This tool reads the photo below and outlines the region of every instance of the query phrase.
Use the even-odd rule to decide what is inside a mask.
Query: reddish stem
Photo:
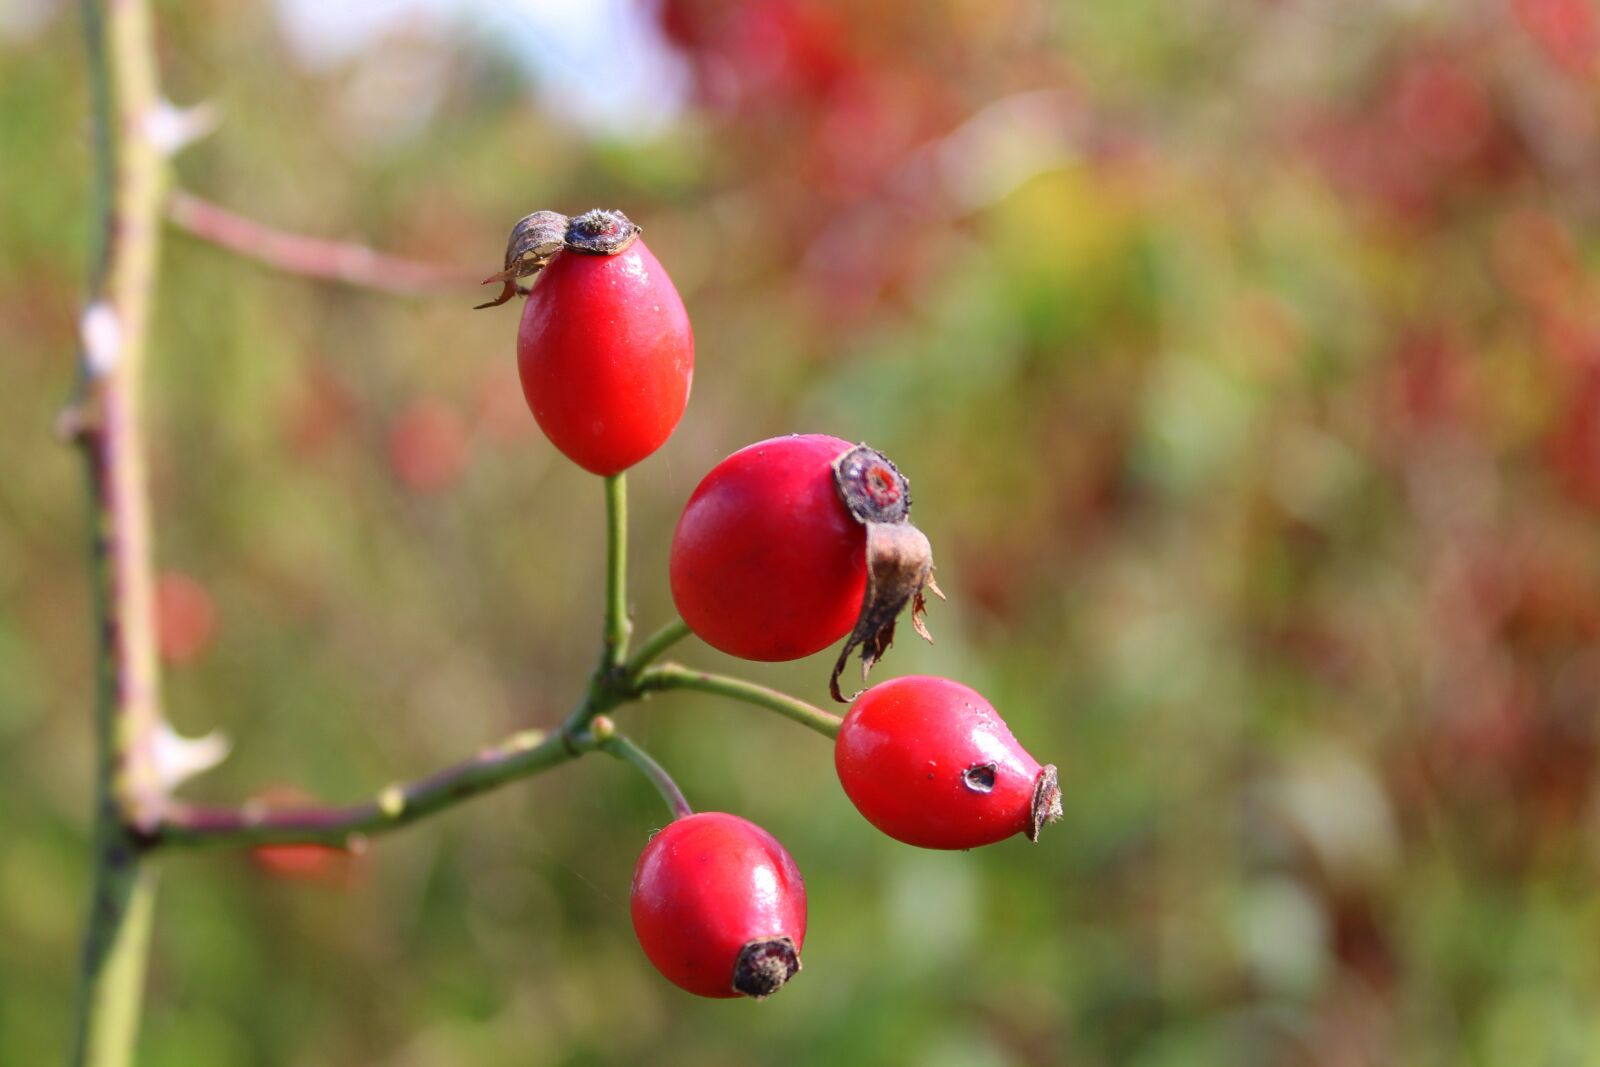
[[[465,289],[478,283],[475,271],[388,255],[360,244],[315,238],[278,230],[182,190],[174,190],[169,200],[168,217],[175,225],[194,236],[245,257],[255,259],[281,272],[399,294],[425,294]]]

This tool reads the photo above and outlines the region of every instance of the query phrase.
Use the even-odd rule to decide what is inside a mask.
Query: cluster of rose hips
[[[745,659],[783,662],[815,653],[848,636],[829,685],[839,702],[838,677],[851,652],[860,648],[864,674],[891,643],[896,619],[909,604],[919,634],[924,590],[937,593],[928,541],[909,521],[909,483],[881,453],[828,435],[774,438],[740,449],[711,470],[692,494],[676,527],[669,560],[673,601],[689,629],[716,649]],[[613,477],[657,450],[673,432],[687,404],[693,369],[693,337],[684,305],[665,271],[620,212],[592,211],[574,218],[547,211],[528,216],[513,228],[494,306],[526,293],[516,348],[523,393],[539,425],[556,448],[588,472]],[[846,795],[874,826],[900,841],[931,849],[967,849],[1023,833],[1032,838],[1061,811],[1056,771],[1033,760],[980,693],[938,677],[904,677],[873,686],[855,697],[836,739],[835,766]],[[685,810],[648,842],[634,873],[631,913],[641,947],[662,974],[687,991],[708,997],[766,997],[799,969],[807,915],[803,880],[792,858],[771,834],[738,816]],[[517,281],[536,273],[536,284],[525,290]]]

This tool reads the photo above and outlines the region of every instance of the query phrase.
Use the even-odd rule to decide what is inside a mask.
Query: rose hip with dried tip
[[[1044,823],[1060,817],[1060,795],[1055,766],[1041,766],[1018,742],[990,703],[972,688],[945,678],[912,675],[880,683],[858,696],[844,720],[835,745],[836,769],[845,792],[865,818],[884,833],[907,844],[936,849],[969,849],[1023,833],[1035,841]]]
[[[852,447],[848,442],[827,435],[796,435],[757,442],[732,454],[711,470],[692,494],[675,529],[669,564],[671,591],[682,618],[703,641],[734,656],[759,661],[791,660],[819,652],[848,633],[860,609],[866,585],[865,530],[850,514],[836,490],[830,463]]]
[[[689,992],[709,998],[751,997],[760,1000],[780,989],[798,970],[806,926],[806,900],[803,880],[793,860],[772,835],[751,822],[730,814],[709,812],[683,816],[652,837],[637,863],[631,891],[631,913],[637,937],[650,962],[669,980]]]
[[[865,671],[892,642],[896,617],[910,604],[915,629],[927,638],[921,619],[924,588],[933,591],[931,546],[909,520],[909,483],[883,454],[827,435],[796,435],[761,441],[734,453],[711,470],[692,494],[675,530],[670,559],[670,582],[676,606],[688,627],[713,647],[742,658],[766,661],[788,660],[810,655],[848,635],[829,686],[841,702],[836,681],[850,653],[860,647]]]
[[[694,343],[687,312],[668,274],[639,237],[639,229],[619,211],[591,211],[572,219],[554,212],[537,212],[520,221],[510,234],[503,271],[489,278],[505,285],[500,298],[483,307],[501,303],[517,293],[516,279],[539,273],[524,306],[517,339],[518,367],[524,396],[538,424],[555,447],[585,470],[604,476],[616,475],[656,451],[670,437],[686,407],[693,375]]]

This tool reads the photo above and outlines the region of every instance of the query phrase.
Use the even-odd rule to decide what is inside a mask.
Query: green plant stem
[[[663,626],[646,639],[625,665],[625,672],[629,679],[637,679],[644,670],[673,646],[691,634],[688,626],[680,617]]]
[[[610,670],[621,667],[626,661],[632,628],[627,601],[627,527],[626,474],[620,473],[605,478],[607,525],[607,561],[603,669]]]
[[[98,840],[91,908],[84,947],[82,985],[69,1063],[86,1067],[124,1067],[132,1063],[143,997],[144,976],[152,926],[157,871],[140,857],[138,847],[119,827],[113,830],[109,840]]]
[[[391,832],[506,784],[544,772],[599,748],[634,763],[651,779],[676,814],[689,811],[670,776],[632,741],[622,736],[602,713],[654,691],[688,689],[711,693],[769,709],[831,738],[838,736],[841,718],[776,690],[739,679],[667,663],[644,669],[631,691],[608,690],[598,698],[591,694],[567,719],[567,725],[554,732],[525,731],[452,766],[409,784],[389,786],[368,802],[342,807],[306,807],[273,809],[257,806],[209,807],[172,802],[158,827],[138,842],[145,850],[159,846],[212,847],[299,843],[349,846],[363,838]],[[572,722],[584,722],[582,731],[570,731]]]
[[[388,833],[508,783],[547,771],[598,747],[594,735],[569,737],[560,732],[524,731],[455,765],[408,784],[389,786],[367,802],[344,807],[303,807],[274,809],[248,805],[236,808],[220,808],[174,803],[148,844],[152,845],[207,846],[247,846],[282,843],[305,843],[347,847],[359,839]]]
[[[78,390],[61,423],[83,452],[88,483],[92,589],[97,643],[96,790],[92,886],[68,1063],[81,1067],[123,1067],[132,1062],[154,905],[155,876],[144,858],[136,828],[155,826],[165,800],[165,784],[157,773],[154,752],[161,720],[159,667],[154,637],[152,553],[142,413],[142,376],[159,249],[161,209],[167,182],[166,159],[147,134],[149,118],[159,105],[151,19],[144,0],[84,0],[96,138],[98,241],[83,320],[85,341],[79,364]]]
[[[740,679],[696,670],[674,663],[665,663],[650,668],[639,674],[636,685],[641,692],[681,689],[697,690],[738,700],[774,711],[831,739],[836,738],[843,720],[839,717],[782,692]]]
[[[642,748],[625,735],[614,734],[599,743],[599,747],[607,753],[632,764],[651,782],[666,804],[674,819],[692,815],[693,811],[679,787],[665,769]]]

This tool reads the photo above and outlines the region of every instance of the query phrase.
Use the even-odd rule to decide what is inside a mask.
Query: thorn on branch
[[[79,317],[80,359],[80,383],[78,393],[57,416],[54,429],[58,439],[68,443],[83,443],[89,440],[101,427],[103,412],[101,399],[104,381],[113,373],[121,360],[124,344],[121,320],[115,308],[107,300],[99,299],[87,305]]]
[[[183,738],[163,719],[157,725],[153,738],[150,758],[164,794],[169,793],[188,780],[216,767],[226,758],[231,749],[230,741],[221,731],[214,731],[198,738]]]
[[[83,368],[86,377],[94,381],[109,376],[115,369],[122,352],[122,330],[120,318],[111,304],[103,300],[97,300],[87,306],[80,317],[79,326],[83,355]]]
[[[158,100],[144,115],[143,128],[146,139],[163,156],[169,158],[213,132],[220,123],[222,109],[213,101],[206,101],[190,107],[180,107],[163,98]]]

